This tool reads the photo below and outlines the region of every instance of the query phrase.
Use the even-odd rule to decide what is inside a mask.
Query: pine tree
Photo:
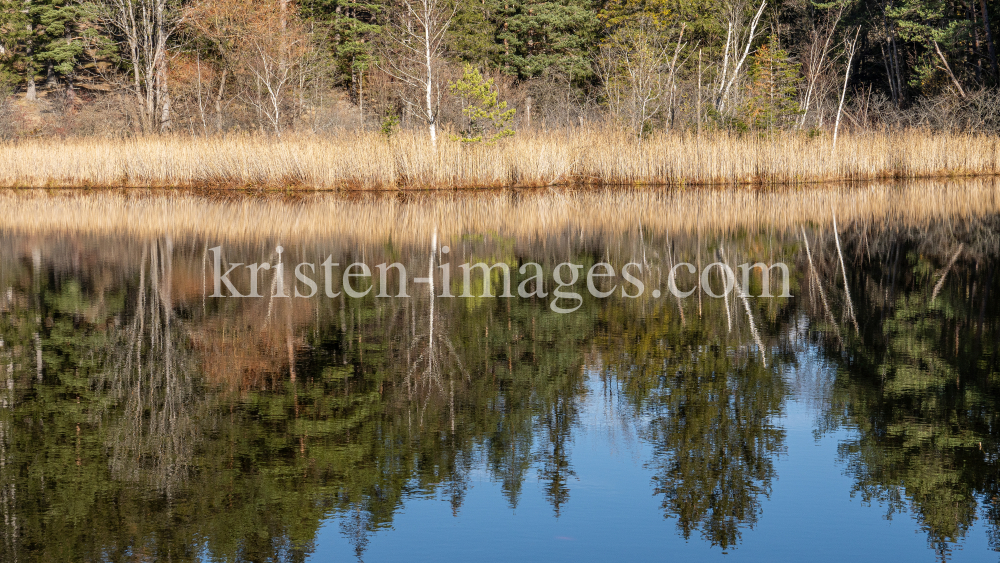
[[[675,19],[674,13],[671,9],[671,0],[609,0],[599,12],[598,17],[607,32],[611,33],[621,27],[632,25],[661,30],[673,24]]]
[[[462,62],[480,66],[501,66],[500,56],[503,52],[502,43],[498,38],[504,24],[504,5],[502,0],[463,0],[458,3],[456,12],[449,28],[449,50],[452,57]]]
[[[56,77],[67,78],[71,77],[78,61],[83,52],[83,40],[78,29],[86,13],[82,5],[71,0],[34,0],[28,13],[34,24],[34,34],[36,38],[35,58],[45,70],[50,80]]]
[[[553,1],[511,0],[504,5],[505,23],[498,36],[503,52],[499,58],[505,71],[523,78],[537,76],[547,69],[554,68],[564,73],[572,80],[585,79],[593,74],[590,62],[591,50],[595,47],[599,24],[594,8],[588,0],[559,0]]]
[[[771,35],[767,44],[761,46],[754,55],[749,72],[750,81],[749,96],[740,108],[744,124],[752,129],[767,130],[782,128],[794,124],[794,117],[801,113],[797,100],[798,86],[801,81],[800,65],[791,61],[786,51],[780,47],[776,36]]]
[[[962,58],[960,53],[970,42],[972,23],[968,17],[968,11],[963,4],[959,6],[945,0],[903,0],[896,5],[886,9],[886,15],[896,26],[902,39],[916,43],[921,51],[913,67],[914,73],[909,85],[932,91],[941,84],[950,80],[960,95],[964,97],[965,93],[961,85],[961,71],[956,65]]]
[[[31,26],[23,0],[0,0],[0,44],[3,48],[0,55],[0,85],[15,84],[22,81],[26,75],[34,76],[36,70],[33,65],[32,52],[30,48]]]
[[[379,0],[311,0],[300,5],[300,14],[308,21],[319,22],[330,26],[329,42],[331,51],[334,58],[337,74],[341,81],[348,84],[351,92],[356,92],[364,74],[372,66],[373,48],[372,38],[379,33],[381,27],[378,23],[378,19],[384,10],[383,2]]]
[[[685,36],[692,45],[696,44],[705,49],[707,56],[714,56],[714,52],[722,47],[721,43],[725,38],[726,29],[719,24],[720,18],[721,3],[710,0],[606,0],[597,16],[603,27],[604,35],[610,36],[622,28],[642,27],[647,33],[657,31],[660,40],[669,42],[676,38],[678,29],[683,25],[685,29]]]
[[[516,110],[512,108],[508,109],[506,101],[499,100],[499,94],[495,87],[493,79],[484,79],[476,67],[466,64],[464,68],[463,77],[459,80],[449,84],[450,91],[462,101],[463,108],[462,113],[468,120],[467,127],[461,136],[452,136],[453,140],[460,140],[467,143],[476,143],[484,141],[490,143],[515,134],[510,125]]]
[[[29,97],[36,78],[41,74],[51,83],[60,78],[71,84],[72,77],[84,52],[84,40],[81,31],[89,16],[85,5],[71,0],[41,0],[19,1],[5,1],[0,7],[0,39],[6,53],[4,64],[6,74],[18,82],[27,82],[29,86]]]

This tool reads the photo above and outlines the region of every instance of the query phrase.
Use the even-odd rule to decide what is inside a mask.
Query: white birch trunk
[[[836,146],[840,123],[842,114],[842,110],[846,95],[846,90],[848,85],[851,66],[857,43],[857,38],[860,31],[860,26],[856,32],[854,40],[847,42],[848,53],[844,84],[838,107],[833,137],[832,150],[835,150]]]

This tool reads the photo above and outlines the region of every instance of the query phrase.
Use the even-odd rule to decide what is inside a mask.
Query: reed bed
[[[0,232],[43,235],[64,234],[127,236],[142,239],[166,236],[200,237],[210,241],[248,242],[274,240],[289,242],[332,238],[347,244],[427,244],[433,231],[447,238],[470,233],[493,233],[526,242],[559,233],[589,234],[634,232],[640,228],[651,234],[704,232],[731,233],[769,229],[777,231],[795,229],[804,224],[830,226],[835,215],[842,228],[854,224],[886,224],[921,227],[942,219],[979,217],[1000,212],[1000,180],[990,178],[947,182],[872,183],[864,186],[822,186],[809,189],[783,188],[763,191],[740,188],[678,190],[662,189],[543,189],[415,195],[403,198],[388,195],[323,193],[291,198],[274,196],[210,197],[189,192],[136,190],[83,191],[9,190],[0,192]]]
[[[0,187],[250,187],[336,189],[372,189],[579,185],[794,185],[815,182],[996,175],[1000,171],[998,137],[973,134],[934,134],[918,131],[843,135],[834,150],[828,138],[786,134],[767,137],[718,133],[709,135],[663,134],[641,141],[612,130],[582,129],[576,132],[521,134],[492,146],[470,146],[444,139],[435,150],[421,132],[402,132],[390,138],[375,132],[336,137],[289,137],[281,139],[257,136],[207,138],[174,136],[122,139],[38,139],[0,144]]]

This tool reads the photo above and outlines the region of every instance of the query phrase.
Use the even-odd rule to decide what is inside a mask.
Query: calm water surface
[[[3,515],[2,561],[703,561],[1000,560],[1000,365],[998,361],[1000,216],[985,212],[907,220],[888,214],[841,219],[839,223],[728,229],[710,221],[698,229],[545,227],[532,236],[442,225],[432,259],[430,235],[366,236],[359,221],[357,237],[272,235],[260,215],[241,237],[122,224],[119,232],[80,220],[78,228],[0,228],[0,509]],[[548,298],[432,298],[428,285],[412,282],[439,262],[540,263],[549,281],[558,262],[634,264],[647,291],[639,298],[589,296],[584,278],[575,285],[584,302],[574,313],[556,314]],[[411,297],[325,298],[301,298],[212,298],[212,247],[221,246],[227,263],[276,263],[279,243],[285,264],[333,262],[402,263],[409,269]],[[786,262],[792,298],[674,297],[666,292],[669,268],[683,260],[702,267],[712,262]],[[261,294],[275,293],[273,272],[262,273]],[[577,208],[580,224],[609,210]],[[273,203],[308,209],[310,199]],[[461,294],[461,275],[452,273],[452,294]],[[405,213],[420,214],[420,204],[402,202]],[[246,290],[248,278],[237,272],[233,284]],[[760,295],[760,276],[752,277],[751,294]],[[691,287],[695,277],[682,274],[678,286]]]

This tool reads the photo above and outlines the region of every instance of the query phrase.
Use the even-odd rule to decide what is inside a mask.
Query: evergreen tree
[[[562,0],[548,1],[526,0],[509,0],[504,6],[505,21],[499,35],[503,53],[500,58],[505,71],[523,78],[537,76],[547,69],[554,68],[564,73],[572,80],[582,80],[592,75],[590,60],[591,49],[595,48],[599,23],[593,5],[587,0]]]
[[[18,83],[27,72],[34,74],[31,57],[31,52],[29,39],[31,35],[30,21],[27,16],[27,11],[22,0],[0,0],[0,57],[0,84]]]
[[[771,35],[767,44],[761,46],[754,55],[749,71],[750,83],[748,97],[741,108],[744,122],[748,127],[755,129],[769,129],[781,128],[794,122],[794,117],[801,112],[796,98],[801,77],[799,70],[800,65],[791,61],[786,51],[780,47],[776,36]]]
[[[51,86],[58,78],[70,83],[84,51],[84,30],[90,17],[86,5],[72,0],[8,0],[0,3],[0,44],[4,45],[0,52],[5,80],[16,83],[26,82],[28,86],[28,97],[33,99],[35,81],[41,74]]]
[[[469,143],[485,142],[492,143],[502,138],[514,135],[514,131],[510,127],[510,122],[513,118],[516,110],[507,108],[507,102],[499,100],[499,92],[494,88],[494,79],[484,79],[476,67],[466,64],[464,68],[463,77],[459,80],[449,84],[450,91],[462,101],[463,108],[462,113],[468,120],[468,125],[461,136],[453,136],[453,139]]]
[[[82,4],[69,0],[34,0],[28,10],[28,15],[33,25],[34,59],[37,67],[45,71],[47,77],[50,82],[57,78],[70,79],[83,52],[83,39],[80,35],[80,27],[84,22],[86,11]]]
[[[652,27],[656,29],[664,29],[676,21],[675,14],[670,5],[670,0],[609,0],[599,12],[598,17],[607,32],[611,32],[623,26],[630,24],[640,24],[644,27]]]
[[[972,23],[969,18],[970,14],[964,4],[956,5],[946,0],[903,0],[896,5],[886,9],[886,14],[895,24],[902,39],[916,44],[919,53],[909,84],[927,91],[936,89],[950,80],[959,92],[964,96],[960,81],[961,70],[956,65],[962,62],[962,51],[967,49],[970,42]]]
[[[330,49],[334,57],[338,77],[343,83],[348,84],[351,92],[355,92],[363,79],[363,75],[372,64],[373,50],[372,39],[381,29],[377,19],[384,10],[384,3],[379,0],[311,0],[300,7],[301,16],[308,21],[324,23],[330,26]]]
[[[502,43],[498,36],[503,27],[504,4],[499,0],[464,0],[458,3],[456,12],[449,28],[449,49],[453,57],[462,62],[466,62],[478,66],[498,66],[502,64],[499,57],[502,53]]]

